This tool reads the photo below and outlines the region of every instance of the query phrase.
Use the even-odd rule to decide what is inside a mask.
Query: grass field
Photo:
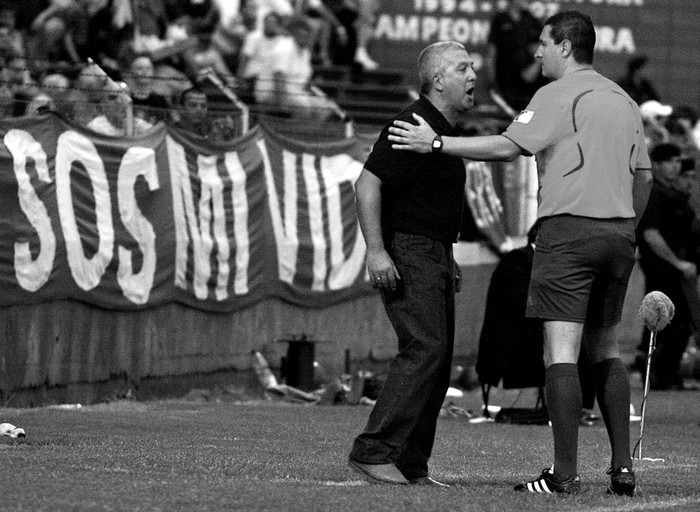
[[[529,426],[489,423],[471,424],[463,417],[440,419],[431,467],[433,476],[452,485],[450,489],[369,485],[358,478],[345,464],[352,438],[362,429],[371,408],[364,406],[327,406],[291,404],[277,401],[211,401],[173,400],[153,402],[119,401],[70,410],[49,409],[0,409],[0,422],[9,422],[26,430],[26,439],[0,438],[0,510],[5,511],[193,511],[262,510],[287,511],[499,511],[700,511],[700,392],[651,392],[645,424],[644,456],[665,461],[637,461],[638,493],[634,498],[606,496],[607,436],[602,426],[580,428],[580,469],[584,491],[576,497],[530,495],[511,491],[513,483],[536,476],[551,460],[551,432],[548,426]],[[482,405],[479,392],[470,392],[455,404],[475,411]],[[510,407],[517,396],[513,391],[498,390],[491,402]],[[641,387],[634,378],[633,401],[638,409],[641,400]],[[639,423],[632,425],[633,443],[639,433]]]

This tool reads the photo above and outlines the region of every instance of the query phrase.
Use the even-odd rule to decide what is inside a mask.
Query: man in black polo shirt
[[[418,58],[421,97],[395,118],[410,121],[413,112],[423,116],[439,136],[435,138],[432,154],[424,154],[393,151],[387,138],[389,125],[382,131],[356,183],[357,206],[361,229],[367,244],[367,266],[372,285],[380,290],[387,314],[397,334],[399,352],[392,362],[388,378],[382,389],[363,433],[356,438],[349,459],[349,465],[372,483],[411,484],[445,486],[429,477],[428,462],[433,446],[437,418],[449,384],[454,335],[454,294],[459,285],[459,270],[453,260],[452,245],[457,239],[463,205],[465,172],[462,158],[441,154],[441,135],[455,135],[458,119],[473,106],[473,94],[476,77],[471,59],[463,46],[455,42],[439,42],[426,47]]]
[[[675,305],[675,314],[669,325],[657,334],[657,348],[651,363],[650,388],[658,390],[685,388],[680,372],[680,363],[692,331],[692,315],[686,291],[692,292],[697,289],[698,269],[698,242],[700,238],[695,212],[689,203],[689,193],[682,182],[682,168],[681,149],[674,143],[659,143],[650,152],[654,180],[648,204],[637,228],[637,239],[639,243],[640,264],[645,276],[646,292],[660,291],[667,295]],[[649,341],[649,332],[645,328],[637,364],[638,368],[646,373],[646,357]]]

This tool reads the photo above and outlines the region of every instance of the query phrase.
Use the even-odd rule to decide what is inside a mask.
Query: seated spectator
[[[332,51],[333,37],[336,37],[339,45],[346,45],[348,36],[346,28],[322,0],[298,0],[295,7],[295,12],[299,15],[304,16],[310,24],[313,32],[312,55],[313,61],[324,66],[328,66],[332,65],[332,61],[331,57]]]
[[[164,121],[169,115],[170,104],[167,98],[154,90],[154,66],[150,58],[146,56],[137,56],[132,62],[130,68],[130,72],[127,80],[133,105],[134,117],[142,119],[153,125],[160,121]]]
[[[46,8],[39,13],[31,22],[29,37],[27,41],[27,55],[40,67],[37,71],[42,73],[52,66],[57,66],[64,62],[79,63],[84,61],[86,57],[86,47],[88,43],[88,15],[85,6],[76,0],[51,0]]]
[[[312,118],[319,120],[326,119],[338,111],[338,106],[319,91],[313,91],[310,82],[313,72],[310,47],[313,37],[311,27],[303,17],[293,17],[285,26],[291,36],[277,36],[277,44],[271,47],[273,51],[266,55],[257,54],[259,58],[265,57],[264,61],[256,62],[260,66],[254,91],[256,104],[271,107],[277,112],[284,113],[293,117]]]
[[[178,101],[184,91],[194,86],[186,73],[169,63],[161,62],[155,65],[152,89],[159,94],[167,98],[170,105]]]
[[[66,104],[69,92],[70,84],[70,80],[65,76],[61,74],[51,74],[45,76],[42,80],[40,86],[41,94],[48,97],[50,101],[46,101],[45,108],[58,112],[65,116],[67,108]],[[32,108],[42,109],[41,98],[34,98]]]
[[[669,141],[679,146],[684,154],[694,159],[700,157],[700,147],[696,141],[693,134],[693,128],[697,125],[699,117],[697,112],[693,107],[681,105],[673,108],[673,111],[667,120],[665,126],[669,135]]]
[[[88,18],[88,38],[89,44],[85,50],[86,55],[100,64],[103,68],[118,69],[120,57],[126,48],[130,48],[133,43],[133,21],[130,17],[131,13],[131,0],[80,0],[86,3],[86,7]]]
[[[357,42],[354,59],[355,63],[360,65],[364,70],[369,71],[376,70],[379,66],[370,56],[367,48],[373,36],[377,16],[378,4],[378,0],[358,0],[358,17],[356,21]]]
[[[147,49],[151,50],[150,46],[158,46],[165,43],[169,22],[167,15],[165,4],[163,0],[134,1],[133,21],[142,41],[137,43],[146,47],[135,47],[134,51],[138,53]]]
[[[82,126],[86,126],[90,121],[101,114],[101,110],[98,106],[104,97],[106,84],[106,77],[97,70],[96,66],[92,65],[88,65],[83,68],[75,80],[73,86],[65,95],[65,102],[61,105],[57,105],[60,111],[64,116]]]
[[[291,0],[256,0],[258,17],[256,24],[258,27],[262,26],[264,18],[271,12],[275,13],[282,18],[286,18],[294,14],[293,4]]]
[[[87,123],[87,128],[102,134],[116,137],[130,135],[140,135],[154,126],[143,119],[133,116],[133,133],[129,133],[127,122],[128,117],[127,110],[129,107],[130,99],[128,89],[124,83],[121,91],[114,82],[109,82],[107,91],[104,99],[99,105],[101,112],[102,113]]]
[[[229,69],[220,53],[212,43],[211,34],[201,34],[196,37],[198,45],[186,52],[186,60],[190,69],[190,73],[196,76],[202,73],[213,72],[216,74],[231,86],[235,86],[235,77],[233,72]]]
[[[239,135],[237,128],[232,118],[228,116],[212,120],[209,113],[209,102],[206,93],[195,85],[182,93],[180,104],[181,108],[177,114],[173,126],[177,129],[185,131],[203,138],[207,138],[214,142],[224,142],[232,139]]]
[[[51,111],[55,110],[55,104],[52,98],[47,93],[40,92],[30,101],[26,108],[25,114],[26,116],[37,115],[45,113],[51,110]]]
[[[212,125],[208,116],[208,100],[206,95],[202,90],[195,86],[184,91],[181,96],[180,102],[181,108],[173,125],[176,128],[192,133],[201,137],[208,137],[211,133],[212,129]]]
[[[211,35],[220,22],[221,18],[221,13],[216,3],[212,0],[166,0],[166,11],[170,24],[176,24],[182,27],[186,30],[187,34],[193,37],[198,37],[202,35]]]
[[[313,72],[310,47],[313,36],[310,25],[303,17],[294,17],[285,25],[292,38],[293,44],[285,59],[288,66],[284,72],[284,86],[282,100],[282,105],[291,111],[293,116],[323,120],[335,115],[342,116],[339,107],[319,90],[311,86]]]
[[[345,29],[341,31],[336,30],[331,39],[331,59],[334,64],[344,66],[350,66],[354,64],[358,45],[357,23],[359,18],[359,7],[355,1],[351,0],[321,0],[323,3]]]
[[[643,121],[646,141],[649,148],[653,147],[658,144],[668,142],[669,138],[669,134],[665,125],[667,120],[674,110],[670,105],[665,105],[655,100],[650,100],[640,104],[640,111]]]
[[[241,81],[240,93],[244,101],[253,102],[259,98],[258,88],[270,89],[274,70],[273,66],[280,61],[279,56],[284,46],[289,46],[291,42],[283,29],[281,16],[275,12],[268,12],[264,18],[259,30],[252,31],[246,35],[241,52],[239,62],[239,68],[237,74]]]
[[[220,24],[216,27],[212,36],[211,44],[219,52],[228,68],[232,70],[239,70],[239,65],[240,53],[247,34],[253,31],[257,28],[256,24],[257,20],[258,10],[257,0],[244,0],[237,15],[232,16],[225,24]]]
[[[26,53],[24,35],[16,28],[16,7],[8,5],[0,5],[0,67],[4,67],[9,59],[15,56],[25,56]]]
[[[27,106],[33,97],[39,92],[36,84],[32,77],[27,63],[27,59],[21,56],[16,55],[9,59],[7,64],[0,72],[0,109],[1,115],[6,116],[20,117],[24,115]]]

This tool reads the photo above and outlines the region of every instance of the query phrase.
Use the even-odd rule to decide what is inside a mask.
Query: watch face
[[[439,151],[442,147],[443,143],[441,138],[438,135],[432,142],[432,147],[433,151]]]

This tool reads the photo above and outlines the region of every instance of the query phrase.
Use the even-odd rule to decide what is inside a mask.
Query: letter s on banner
[[[117,279],[125,297],[136,304],[147,304],[153,284],[156,265],[156,235],[152,225],[143,214],[138,206],[134,193],[135,182],[139,175],[144,176],[150,191],[160,188],[154,150],[150,148],[138,147],[130,147],[123,156],[118,175],[118,203],[121,220],[127,230],[136,241],[144,257],[140,273],[134,273],[132,265],[132,252],[124,247],[118,246],[119,264],[117,275]]]
[[[24,241],[15,243],[14,269],[19,285],[30,292],[34,292],[41,288],[48,280],[54,264],[56,249],[56,239],[46,207],[32,186],[26,167],[28,157],[33,160],[39,181],[46,183],[52,182],[47,164],[47,158],[42,146],[26,131],[11,128],[5,135],[4,142],[13,159],[14,172],[18,183],[18,191],[20,206],[38,235],[39,241],[39,252],[36,259],[32,259],[29,242]]]

